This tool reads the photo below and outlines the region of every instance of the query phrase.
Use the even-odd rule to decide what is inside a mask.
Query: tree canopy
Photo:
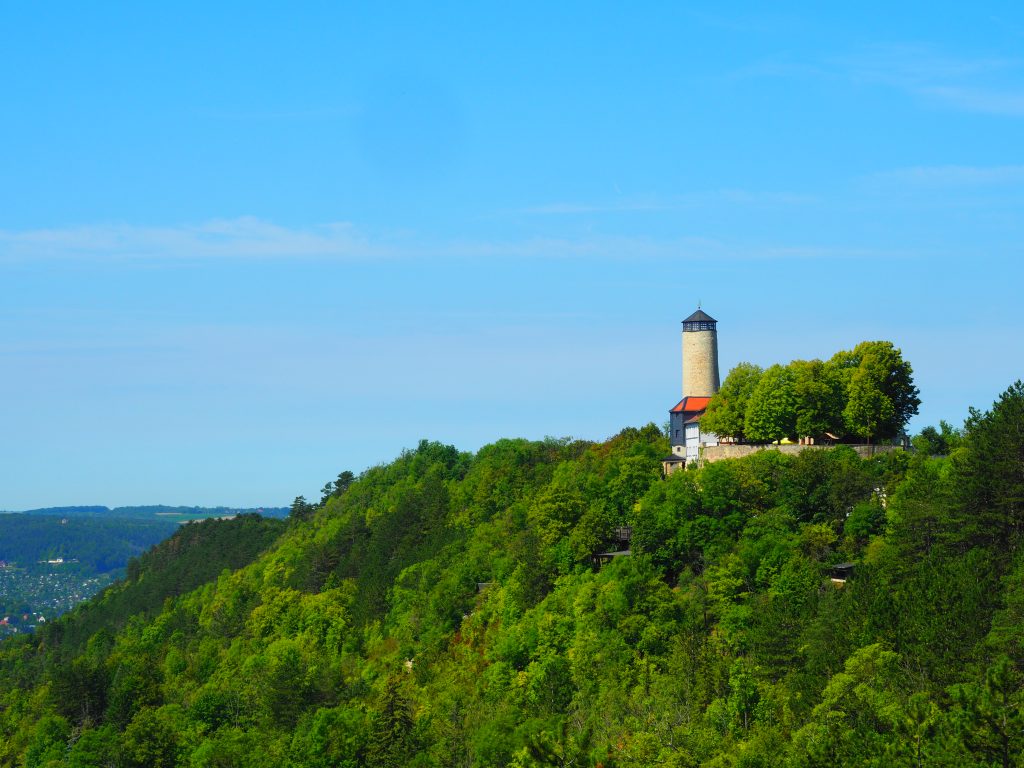
[[[865,341],[850,350],[839,351],[829,360],[795,360],[786,365],[772,365],[766,371],[750,363],[739,363],[727,376],[719,392],[711,400],[700,422],[703,431],[738,441],[767,442],[801,437],[873,440],[894,438],[900,435],[910,418],[917,414],[920,401],[911,366],[902,357],[901,351],[888,341]]]
[[[701,420],[701,427],[704,431],[725,436],[731,436],[741,440],[746,437],[746,413],[749,400],[764,371],[758,366],[748,363],[740,363],[729,372],[716,395],[712,397]]]
[[[795,376],[792,368],[774,365],[764,371],[750,396],[747,406],[745,418],[745,429],[747,438],[755,442],[771,442],[796,436],[797,410],[797,400],[794,386]]]

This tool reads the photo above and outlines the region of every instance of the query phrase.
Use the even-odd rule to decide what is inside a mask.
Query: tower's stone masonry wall
[[[703,330],[699,331],[683,331],[682,337],[683,376],[682,385],[683,397],[692,396],[704,397],[714,395],[718,391],[720,384],[718,363],[717,332],[712,330]]]

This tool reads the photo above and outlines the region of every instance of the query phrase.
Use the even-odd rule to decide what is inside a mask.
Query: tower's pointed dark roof
[[[702,310],[698,308],[694,313],[681,322],[687,323],[694,322],[718,322]]]

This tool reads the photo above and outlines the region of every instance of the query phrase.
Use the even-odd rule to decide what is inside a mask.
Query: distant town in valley
[[[184,524],[212,518],[231,519],[241,515],[258,514],[265,517],[284,518],[290,513],[287,507],[244,508],[154,505],[117,507],[83,506],[55,507],[0,513],[0,637],[30,631],[68,611],[124,576],[128,562],[172,534]]]

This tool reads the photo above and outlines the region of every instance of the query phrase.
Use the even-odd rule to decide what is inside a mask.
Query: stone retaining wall
[[[705,463],[713,462],[725,459],[740,458],[764,450],[774,450],[782,453],[794,455],[806,450],[824,450],[835,446],[821,445],[806,445],[792,444],[776,445],[724,444],[716,446],[708,446],[701,449],[700,462]],[[862,459],[875,455],[899,450],[903,450],[902,446],[881,444],[883,445],[850,445]]]

